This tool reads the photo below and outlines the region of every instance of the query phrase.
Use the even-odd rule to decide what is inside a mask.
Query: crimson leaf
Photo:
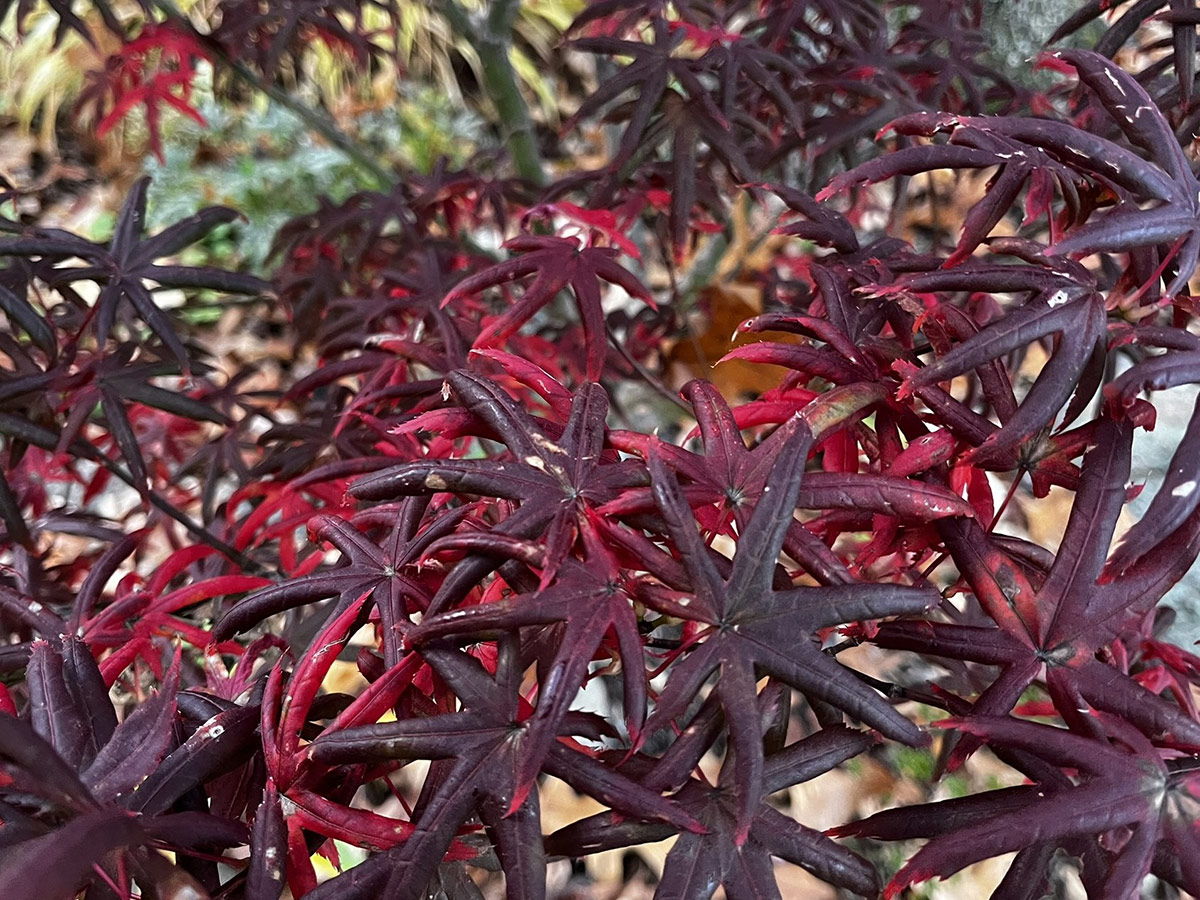
[[[632,296],[654,307],[654,298],[634,275],[617,263],[619,252],[611,247],[581,246],[576,238],[524,235],[504,244],[518,255],[461,281],[443,300],[443,307],[459,299],[493,287],[534,276],[520,299],[505,312],[487,323],[473,345],[482,348],[497,347],[508,339],[541,308],[553,301],[560,291],[569,287],[575,299],[582,324],[587,351],[586,378],[596,382],[603,372],[606,346],[605,314],[602,308],[599,280],[615,284]]]

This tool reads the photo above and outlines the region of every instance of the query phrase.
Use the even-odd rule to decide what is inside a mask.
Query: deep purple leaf
[[[143,831],[133,817],[119,810],[105,809],[83,814],[50,834],[29,840],[8,849],[0,866],[0,892],[12,900],[71,900],[92,875],[92,867],[113,850],[142,843],[145,839]]]
[[[36,641],[33,645],[27,677],[30,700],[30,720],[36,732],[49,743],[60,757],[72,766],[79,766],[84,758],[95,755],[97,750],[96,736],[90,730],[90,715],[79,705],[77,696],[71,691],[65,678],[63,657],[60,650],[43,641]]]
[[[1096,432],[1096,445],[1084,458],[1080,482],[1055,562],[1041,588],[1041,601],[1052,614],[1046,633],[1049,641],[1054,642],[1068,629],[1078,623],[1088,603],[1093,597],[1124,502],[1132,459],[1133,426],[1126,420],[1119,421],[1105,416]]]
[[[146,815],[160,814],[186,792],[234,768],[249,758],[258,747],[253,741],[261,717],[258,706],[236,706],[213,716],[199,728],[182,744],[170,752],[138,787],[128,803],[129,807]]]
[[[93,807],[95,802],[74,769],[62,759],[51,745],[26,722],[8,715],[0,714],[0,758],[34,779],[40,794],[63,806],[83,810]]]
[[[109,697],[109,691],[90,648],[82,641],[73,637],[63,637],[63,671],[67,681],[68,688],[74,696],[76,707],[83,716],[91,742],[97,750],[108,743],[117,727],[117,718]],[[90,765],[95,757],[94,752],[80,760],[82,766]]]
[[[278,792],[273,781],[268,780],[263,798],[255,813],[251,838],[251,855],[246,890],[246,900],[278,900],[284,888],[287,845],[286,826]]]
[[[176,716],[175,696],[179,680],[179,659],[176,658],[155,695],[135,708],[115,730],[112,737],[83,774],[83,778],[97,797],[109,803],[118,801],[129,805],[129,798],[148,776],[152,775],[167,752],[173,737],[173,726]]]
[[[1160,487],[1144,514],[1124,535],[1108,564],[1108,573],[1119,574],[1125,571],[1159,542],[1164,534],[1174,532],[1195,510],[1200,502],[1200,492],[1197,488],[1200,481],[1200,470],[1195,461],[1200,459],[1200,398],[1198,398],[1188,425],[1173,454]]]
[[[840,845],[818,832],[796,823],[779,812],[768,808],[763,810],[755,824],[753,834],[773,855],[804,868],[825,882],[843,887],[856,894],[866,897],[875,896],[880,887],[878,874],[870,864],[856,853]]]
[[[914,390],[969,371],[1039,338],[1054,334],[1060,335],[1056,351],[1037,378],[1019,408],[1000,429],[989,436],[974,454],[977,460],[992,457],[1049,425],[1067,400],[1104,327],[1105,313],[1098,294],[1072,303],[1066,291],[1060,290],[1009,313],[931,364],[917,371],[906,382],[907,390]]]
[[[1131,142],[1145,150],[1157,164],[1175,180],[1192,180],[1192,170],[1171,128],[1154,102],[1134,77],[1101,54],[1078,50],[1063,50],[1054,52],[1055,57],[1064,60],[1075,68],[1081,80],[1096,96]]]

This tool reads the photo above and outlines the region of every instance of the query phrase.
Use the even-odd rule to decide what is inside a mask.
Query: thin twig
[[[622,357],[635,371],[640,377],[658,393],[685,412],[690,418],[695,412],[680,398],[676,392],[672,391],[656,376],[639,361],[630,354],[628,350],[613,332],[612,328],[606,323],[605,329],[609,341]]]

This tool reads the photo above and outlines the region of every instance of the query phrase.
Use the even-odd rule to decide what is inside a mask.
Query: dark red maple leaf
[[[434,760],[432,780],[414,810],[414,830],[403,843],[332,880],[309,895],[315,900],[354,900],[381,895],[407,900],[426,897],[426,885],[461,825],[476,812],[490,831],[505,874],[508,897],[535,900],[546,896],[538,794],[525,782],[524,749],[530,738],[529,708],[519,691],[523,671],[516,639],[501,639],[495,673],[490,675],[476,659],[459,651],[428,648],[421,652],[459,699],[461,709],[402,721],[328,731],[314,741],[308,753],[320,763],[354,762],[420,758]],[[676,828],[701,830],[700,823],[658,792],[610,770],[561,742],[552,743],[543,765],[547,772],[629,814],[669,822]]]
[[[1172,53],[1169,59],[1175,66],[1178,97],[1184,107],[1189,105],[1196,75],[1196,25],[1200,23],[1200,16],[1194,6],[1184,0],[1164,0],[1131,3],[1127,0],[1089,0],[1077,8],[1054,32],[1046,41],[1046,45],[1053,45],[1102,17],[1106,19],[1106,30],[1095,44],[1095,51],[1111,59],[1133,38],[1143,33],[1142,26],[1155,19],[1171,24]],[[1147,77],[1162,66],[1156,63],[1140,76]]]
[[[797,429],[808,427],[794,414],[754,447],[747,450],[734,413],[712,384],[693,380],[681,391],[693,406],[705,452],[701,455],[664,442],[657,437],[631,432],[614,432],[610,440],[619,450],[636,453],[646,459],[655,454],[686,481],[683,493],[708,532],[724,533],[732,522],[738,534],[743,534],[780,449]],[[969,504],[947,490],[927,483],[878,474],[838,473],[809,473],[802,482],[796,505],[805,509],[853,509],[913,520],[932,520],[948,516],[973,514]],[[831,582],[849,580],[849,573],[835,555],[797,520],[789,525],[783,548],[820,580]],[[652,490],[634,488],[600,508],[601,515],[622,516],[654,509]]]
[[[894,876],[882,895],[892,899],[912,884],[934,877],[946,877],[976,861],[1020,850],[1000,890],[1003,896],[1039,896],[1055,849],[1078,847],[1079,838],[1091,839],[1085,845],[1090,853],[1106,857],[1101,877],[1088,886],[1089,896],[1132,897],[1152,868],[1189,892],[1198,887],[1196,866],[1161,864],[1195,854],[1200,848],[1195,823],[1196,772],[1189,765],[1177,766],[1159,755],[1149,743],[1116,720],[1107,720],[1113,734],[1084,737],[1059,728],[1007,718],[944,719],[938,726],[958,729],[999,748],[1018,751],[1050,765],[1037,782],[899,810],[888,810],[852,824],[830,830],[833,835],[869,836],[886,840],[931,838]]]
[[[247,829],[208,811],[184,813],[171,808],[186,793],[214,777],[234,760],[251,756],[258,709],[233,706],[178,744],[179,657],[167,671],[158,691],[118,724],[107,687],[90,649],[73,636],[35,644],[29,666],[30,712],[28,721],[0,713],[0,767],[4,774],[4,859],[0,866],[0,881],[8,895],[23,900],[72,896],[86,885],[126,870],[150,890],[203,892],[203,888],[183,867],[185,856],[244,843]],[[148,847],[152,844],[170,846],[179,856],[172,865]],[[121,856],[121,866],[114,865],[113,853]],[[186,767],[179,765],[185,755],[191,761]]]
[[[1181,292],[1200,255],[1200,229],[1195,225],[1200,205],[1200,186],[1167,120],[1136,80],[1110,61],[1089,51],[1058,51],[1050,57],[1075,70],[1081,81],[1111,115],[1124,139],[1143,153],[1065,122],[1034,118],[963,116],[945,113],[917,113],[899,118],[888,126],[903,135],[931,137],[945,131],[951,135],[948,143],[910,147],[867,163],[835,178],[816,198],[821,200],[856,182],[881,180],[941,168],[980,168],[1000,165],[1002,172],[966,218],[962,242],[949,263],[960,261],[981,241],[1015,200],[1022,182],[1038,173],[1055,178],[1066,197],[1071,228],[1067,234],[1054,233],[1048,254],[1064,256],[1154,248],[1158,267],[1151,279],[1156,282],[1167,267],[1175,269],[1164,289],[1169,296]],[[1082,223],[1075,180],[1092,183],[1115,196],[1117,204],[1102,214]]]
[[[1015,446],[1050,425],[1070,397],[1104,333],[1105,313],[1102,295],[1051,272],[1030,272],[1031,267],[998,267],[998,272],[964,265],[946,272],[912,277],[904,281],[915,290],[943,289],[981,289],[990,276],[996,279],[990,290],[1031,290],[1031,300],[958,343],[932,363],[908,374],[899,393],[901,398],[916,390],[983,367],[1038,338],[1058,335],[1055,350],[1021,404],[1002,417],[1003,424],[970,452],[971,460],[982,465],[1005,457]]]
[[[407,633],[414,647],[451,638],[461,643],[530,626],[559,626],[550,636],[549,648],[540,652],[537,708],[527,723],[528,743],[520,774],[519,789],[527,792],[539,772],[547,750],[556,735],[567,710],[589,677],[589,667],[606,635],[613,633],[623,676],[625,721],[631,739],[639,741],[645,716],[647,691],[642,640],[633,604],[637,596],[636,580],[624,572],[587,522],[582,532],[585,554],[580,560],[566,559],[551,583],[533,590],[518,590],[504,599],[449,610],[427,618]],[[489,532],[454,536],[443,540],[430,551],[452,547],[519,560],[536,569],[545,568],[547,555],[540,545]]]
[[[255,591],[231,607],[213,629],[214,640],[223,640],[249,628],[271,615],[335,596],[339,612],[365,597],[377,608],[387,637],[382,644],[389,666],[400,661],[400,637],[412,611],[426,609],[436,585],[417,574],[417,564],[432,543],[458,527],[466,510],[448,513],[431,522],[424,519],[429,498],[413,497],[394,505],[363,511],[346,520],[325,513],[311,517],[307,524],[311,534],[334,545],[344,557],[341,566],[310,573]],[[378,543],[371,535],[381,533]]]
[[[1065,721],[1086,734],[1091,730],[1091,708],[1122,716],[1146,735],[1169,746],[1194,747],[1200,743],[1200,724],[1172,702],[1151,692],[1096,654],[1119,637],[1136,633],[1153,605],[1200,553],[1200,516],[1193,514],[1177,530],[1162,539],[1155,554],[1146,556],[1121,576],[1098,584],[1115,526],[1124,502],[1130,463],[1132,428],[1128,423],[1105,418],[1097,431],[1095,447],[1085,456],[1078,491],[1058,553],[1044,575],[1028,571],[970,519],[959,519],[938,523],[947,549],[982,609],[997,627],[927,621],[883,623],[874,639],[878,644],[1001,667],[1000,675],[974,700],[975,715],[992,716],[1008,714],[1024,691],[1043,673],[1056,709]],[[958,746],[951,761],[956,763],[979,744],[968,739]]]
[[[145,236],[147,190],[151,179],[144,177],[135,182],[119,211],[110,242],[96,242],[53,228],[33,228],[18,236],[0,239],[0,257],[32,260],[32,274],[87,310],[81,329],[91,329],[100,345],[108,341],[116,323],[134,311],[188,372],[191,358],[172,326],[170,315],[154,303],[154,291],[175,288],[199,288],[246,294],[266,293],[269,285],[256,277],[217,269],[157,262],[169,258],[200,240],[217,226],[237,218],[237,211],[224,207],[207,207],[151,236]],[[70,287],[82,281],[100,286],[99,296],[90,308]],[[84,265],[70,264],[79,259]]]
[[[721,734],[720,704],[713,698],[706,703],[660,759],[652,760],[640,754],[618,760],[618,770],[637,778],[647,789],[671,791],[675,801],[705,825],[704,833],[682,833],[668,855],[656,897],[705,900],[722,884],[729,896],[780,897],[771,856],[801,866],[827,882],[868,897],[878,892],[878,878],[872,867],[858,855],[797,822],[763,799],[752,811],[748,830],[742,830],[738,767],[742,762],[734,755],[727,756],[715,785],[693,774],[700,759]],[[811,779],[868,749],[875,742],[871,734],[833,725],[765,756],[762,772],[762,792],[765,796]],[[670,825],[632,821],[608,811],[580,820],[548,836],[547,850],[572,856],[662,839],[678,831]],[[787,696],[768,687],[758,698],[750,698],[762,741],[763,719],[773,701],[787,703]]]
[[[656,502],[691,583],[691,591],[681,597],[643,595],[644,601],[659,611],[703,627],[685,656],[675,663],[644,732],[649,735],[681,716],[713,672],[720,672],[715,691],[729,724],[731,746],[740,760],[734,774],[739,834],[743,840],[762,795],[762,749],[755,708],[756,682],[762,673],[837,707],[891,737],[915,745],[927,740],[918,728],[849,671],[820,650],[813,636],[821,629],[850,622],[925,611],[937,601],[936,591],[893,584],[838,584],[815,587],[779,587],[777,579],[777,559],[795,511],[812,436],[807,425],[800,426],[783,442],[738,544],[728,576],[723,578],[694,524],[693,516],[675,476],[655,454],[649,462]]]
[[[637,460],[618,460],[605,451],[607,394],[599,384],[584,384],[572,400],[569,417],[561,432],[541,427],[493,381],[460,371],[449,374],[446,382],[470,412],[489,427],[491,436],[508,446],[507,458],[422,460],[399,464],[357,480],[349,490],[354,496],[369,500],[382,500],[408,494],[428,494],[447,491],[468,495],[500,498],[518,503],[516,510],[494,529],[500,534],[526,538],[540,536],[547,548],[543,581],[551,579],[574,545],[583,511],[613,499],[622,489],[647,482],[644,469]],[[449,578],[431,605],[430,612],[441,611],[456,587],[482,575],[486,571],[462,565]]]

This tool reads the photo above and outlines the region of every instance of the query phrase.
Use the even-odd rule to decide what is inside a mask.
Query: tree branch
[[[497,119],[507,148],[519,175],[537,186],[545,185],[545,176],[529,109],[521,93],[510,58],[512,28],[520,5],[518,0],[496,0],[490,4],[487,15],[480,27],[465,8],[456,0],[446,0],[441,9],[452,27],[466,37],[478,54],[482,68],[483,89],[497,111]]]

